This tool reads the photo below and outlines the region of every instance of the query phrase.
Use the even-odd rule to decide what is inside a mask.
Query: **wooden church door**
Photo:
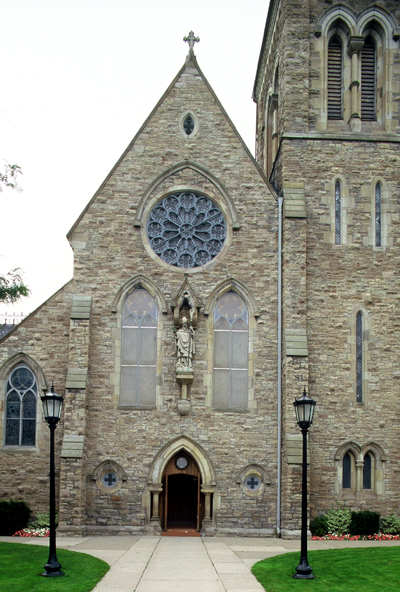
[[[165,531],[169,529],[183,529],[187,528],[200,530],[202,517],[202,495],[200,491],[201,483],[201,475],[197,464],[191,456],[186,451],[182,451],[174,456],[168,463],[165,469],[163,477],[163,498],[160,505],[161,519],[162,526]]]

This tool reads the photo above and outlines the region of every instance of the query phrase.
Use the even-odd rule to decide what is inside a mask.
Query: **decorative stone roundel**
[[[152,209],[147,223],[147,235],[151,248],[162,260],[171,265],[182,268],[192,268],[204,265],[213,259],[222,249],[226,236],[226,224],[223,214],[216,204],[203,195],[193,192],[184,192],[167,196]]]

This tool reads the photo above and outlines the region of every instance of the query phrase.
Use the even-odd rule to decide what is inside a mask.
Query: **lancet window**
[[[125,300],[122,312],[121,345],[120,401],[120,405],[135,405],[144,406],[155,405],[156,399],[156,372],[157,350],[157,308],[155,300],[147,290],[140,287],[129,294]]]
[[[342,240],[341,231],[341,219],[342,215],[341,208],[341,185],[339,179],[335,183],[335,244],[337,245],[341,244],[341,238]]]
[[[214,356],[213,379],[213,404],[215,408],[238,410],[246,410],[248,403],[248,351],[249,335],[248,312],[247,306],[239,294],[231,291],[226,293],[218,300],[214,313]]]
[[[35,446],[36,436],[36,414],[38,387],[36,378],[32,371],[25,365],[21,365],[14,369],[7,380],[6,387],[6,428],[5,445],[16,446]]]

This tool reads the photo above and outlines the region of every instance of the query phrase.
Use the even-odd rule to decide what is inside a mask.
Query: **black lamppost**
[[[312,569],[308,563],[307,552],[307,432],[312,423],[314,410],[316,401],[308,397],[304,388],[303,396],[294,401],[297,422],[303,434],[303,458],[302,481],[302,512],[301,535],[301,553],[300,562],[296,569],[296,573],[293,577],[299,579],[313,579],[316,577],[311,573]]]
[[[48,424],[50,429],[50,520],[50,529],[49,556],[47,564],[45,566],[45,571],[40,575],[50,577],[63,576],[64,572],[61,569],[61,564],[57,561],[56,548],[55,508],[55,472],[54,449],[54,431],[56,426],[60,419],[63,402],[63,397],[54,392],[54,388],[52,383],[50,393],[44,394],[41,397],[43,408],[44,417]]]

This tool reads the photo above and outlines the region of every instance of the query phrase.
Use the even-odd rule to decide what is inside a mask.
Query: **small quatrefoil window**
[[[189,114],[188,114],[185,119],[183,123],[183,127],[185,132],[187,136],[191,135],[194,129],[195,125],[195,123],[191,115]]]
[[[101,480],[102,480],[103,485],[104,485],[109,488],[112,488],[116,486],[119,480],[117,475],[113,472],[108,472],[103,475]]]

